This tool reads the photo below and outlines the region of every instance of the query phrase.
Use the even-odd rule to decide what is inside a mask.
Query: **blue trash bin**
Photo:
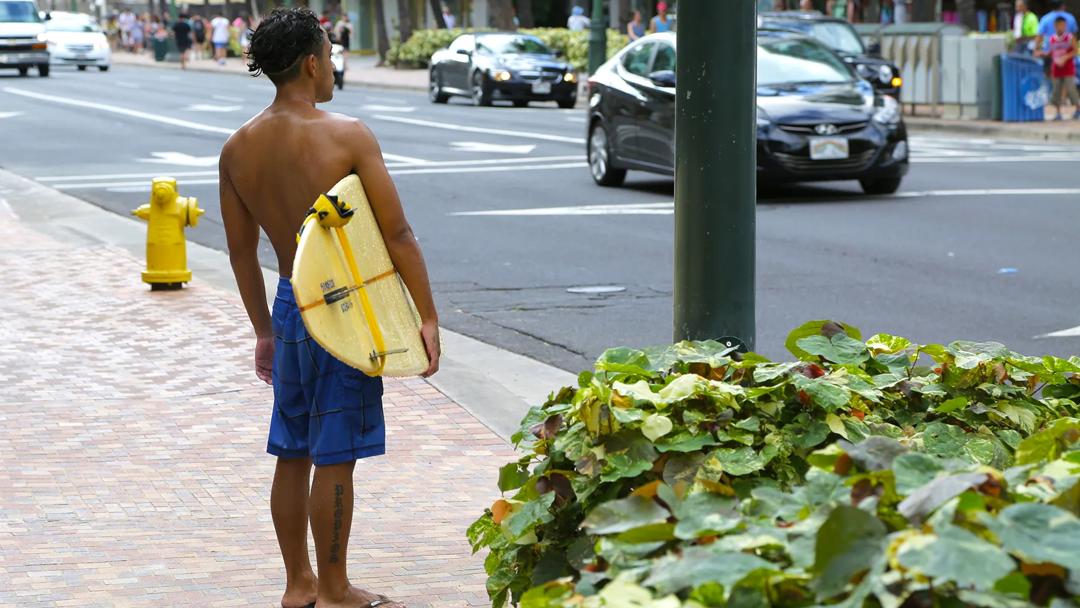
[[[1033,57],[1015,54],[1003,54],[1001,58],[1002,114],[1002,120],[1010,122],[1041,121],[1045,120],[1045,106],[1049,103],[1050,85],[1044,74],[1042,60]]]

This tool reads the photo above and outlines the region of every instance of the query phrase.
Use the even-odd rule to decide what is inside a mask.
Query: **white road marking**
[[[409,113],[413,112],[417,109],[412,106],[382,105],[372,104],[367,104],[362,107],[363,110],[375,112],[394,112]]]
[[[423,164],[427,162],[423,159],[389,153],[383,153],[384,160],[394,161],[402,163],[413,164]]]
[[[442,167],[460,167],[498,165],[509,165],[533,163],[550,163],[562,161],[572,161],[580,159],[580,154],[570,156],[556,156],[504,159],[505,158],[452,161],[423,161],[422,164],[416,163],[387,163],[387,167],[391,169],[397,168]],[[41,183],[88,182],[96,180],[149,179],[159,176],[161,172],[154,173],[138,173],[79,175],[43,176],[32,178]],[[187,172],[172,172],[168,174],[173,177],[203,177],[216,176],[218,171],[189,171]]]
[[[530,144],[518,145],[507,145],[486,143],[482,142],[459,141],[457,142],[451,142],[451,147],[464,152],[485,153],[483,152],[514,154],[530,154],[537,146]]]
[[[910,159],[911,163],[921,164],[932,163],[1003,163],[1054,162],[1075,162],[1080,161],[1080,155],[1076,154],[1070,155],[1018,156],[966,156],[944,157],[937,156],[923,157],[913,154]]]
[[[215,94],[210,97],[216,100],[234,103],[242,103],[245,101],[244,98],[231,96],[219,95]]]
[[[457,212],[449,214],[456,216],[574,216],[599,215],[674,215],[674,202],[660,202],[658,203],[645,203],[577,206],[494,210],[486,211]]]
[[[151,155],[155,158],[141,159],[137,159],[137,162],[166,164],[177,166],[205,167],[217,165],[219,158],[217,155],[209,156],[193,156],[185,153],[177,152],[152,152]]]
[[[16,111],[6,111],[4,112],[0,112],[0,119],[16,117],[24,113]]]
[[[226,113],[238,111],[242,109],[242,106],[238,105],[228,105],[228,106],[212,104],[192,104],[183,109],[188,111],[214,113]]]
[[[135,83],[130,82],[126,81],[119,81],[114,84],[120,87],[124,88],[133,89],[139,89],[142,87]]]
[[[1017,188],[1015,189],[962,189],[901,192],[879,198],[914,198],[960,196],[1009,196],[1056,195],[1069,195],[1080,194],[1080,188]]]
[[[587,122],[587,120],[585,117],[575,116],[569,116],[564,119],[570,122],[579,123],[583,124]]]
[[[425,174],[451,174],[526,171],[557,170],[566,169],[581,169],[587,167],[587,163],[583,162],[568,163],[540,164],[529,165],[521,164],[508,164],[473,166],[430,167],[425,165],[406,165],[399,169],[391,169],[390,174],[395,176],[402,175]],[[81,189],[103,189],[132,188],[136,191],[142,191],[149,188],[149,184],[145,181],[121,181],[117,182],[96,181],[51,183],[51,187],[62,190]],[[183,181],[181,185],[204,185],[217,184],[219,180],[215,179],[188,179]]]
[[[105,104],[77,99],[44,94],[12,87],[4,87],[5,92],[33,99],[84,108],[97,110],[194,130],[229,135],[233,133],[234,129],[219,127],[171,117]]]
[[[1056,338],[1063,337],[1080,337],[1080,326],[1069,328],[1041,335],[1034,336],[1034,339]]]
[[[584,145],[585,139],[543,133],[498,129],[461,125],[438,122],[394,116],[382,115],[375,115],[374,118],[381,120],[405,124],[456,131],[497,135],[507,137],[514,137],[578,144]]]

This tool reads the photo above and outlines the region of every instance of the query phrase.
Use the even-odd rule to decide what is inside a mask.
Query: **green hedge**
[[[1020,356],[995,343],[918,344],[882,333],[863,340],[857,328],[816,320],[796,329],[785,343],[798,360],[779,364],[754,354],[740,355],[715,342],[689,342],[650,350],[612,349],[600,357],[595,368],[529,412],[514,440],[525,455],[500,470],[498,486],[505,493],[467,531],[474,550],[488,549],[485,565],[493,607],[519,601],[522,608],[604,607],[679,608],[843,606],[861,608],[1077,606],[1080,585],[1080,359]]]
[[[459,29],[427,29],[414,31],[412,36],[403,44],[394,39],[387,56],[388,63],[398,68],[426,68],[429,64],[430,58],[436,51],[448,47],[457,36],[466,33],[491,30],[467,30]],[[521,33],[535,35],[547,44],[552,50],[562,51],[567,61],[578,71],[587,69],[589,32],[585,31],[572,32],[564,28],[536,28],[519,30]],[[627,36],[615,30],[607,30],[607,57],[612,56],[629,42]]]

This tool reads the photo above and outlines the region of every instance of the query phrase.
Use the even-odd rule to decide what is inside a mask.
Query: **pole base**
[[[177,282],[175,283],[150,283],[151,291],[170,291],[179,290],[183,288],[183,283]]]

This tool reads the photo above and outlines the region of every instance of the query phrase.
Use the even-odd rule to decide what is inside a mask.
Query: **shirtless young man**
[[[318,608],[359,607],[403,608],[400,604],[348,584],[346,555],[353,509],[353,470],[356,459],[385,453],[381,379],[368,377],[330,356],[306,335],[289,283],[299,227],[315,198],[351,172],[361,177],[391,257],[417,305],[422,321],[421,333],[430,362],[425,377],[437,372],[440,353],[437,317],[423,257],[405,216],[375,137],[359,120],[315,109],[315,104],[331,100],[334,84],[329,41],[316,16],[306,9],[278,9],[264,19],[251,38],[249,70],[267,75],[277,88],[274,102],[238,130],[226,143],[220,156],[220,200],[231,263],[248,314],[256,334],[255,369],[259,378],[273,385],[275,401],[267,450],[278,457],[271,495],[272,516],[287,575],[283,608],[310,606],[317,600]],[[263,280],[257,256],[260,228],[267,234],[277,255],[281,278],[271,316],[267,309]],[[307,524],[310,515],[318,569],[317,580],[308,557]],[[309,494],[309,481],[313,462],[316,470]]]

